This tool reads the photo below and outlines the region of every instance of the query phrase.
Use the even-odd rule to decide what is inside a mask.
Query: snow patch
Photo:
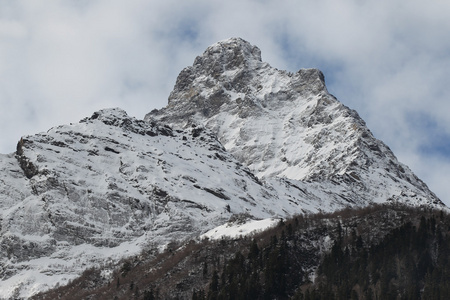
[[[221,239],[226,237],[231,238],[237,238],[248,235],[263,231],[267,229],[276,225],[280,220],[272,218],[260,220],[250,220],[244,223],[227,223],[210,230],[199,237],[203,239],[206,238],[210,239],[215,240]]]

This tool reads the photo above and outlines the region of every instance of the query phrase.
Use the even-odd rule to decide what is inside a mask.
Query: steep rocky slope
[[[25,297],[59,283],[67,282],[88,267],[106,264],[145,249],[161,249],[171,241],[193,238],[232,219],[259,219],[325,211],[389,201],[429,207],[444,208],[442,202],[405,166],[399,163],[387,146],[375,139],[356,112],[345,107],[327,92],[322,73],[315,69],[301,70],[295,74],[277,70],[262,62],[259,49],[240,39],[231,39],[212,45],[189,67],[181,71],[166,108],[149,113],[144,120],[137,120],[120,109],[108,109],[97,112],[75,124],[58,126],[44,133],[24,137],[19,141],[16,154],[0,155],[0,248],[0,297]]]

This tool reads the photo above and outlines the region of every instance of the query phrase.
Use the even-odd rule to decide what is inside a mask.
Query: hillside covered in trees
[[[143,253],[139,256],[123,261],[118,265],[106,265],[86,271],[81,278],[72,281],[69,285],[37,295],[32,299],[261,299],[446,299],[450,292],[450,216],[447,212],[393,205],[380,205],[356,210],[349,209],[330,214],[301,215],[288,220],[281,220],[277,226],[253,236],[234,239],[188,241],[180,244],[171,243],[163,253]]]

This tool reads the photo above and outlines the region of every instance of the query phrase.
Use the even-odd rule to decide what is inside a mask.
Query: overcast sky
[[[266,0],[240,1],[102,0],[42,1],[0,0],[0,153],[12,153],[21,136],[47,130],[56,125],[76,122],[101,108],[122,107],[130,115],[141,118],[152,109],[164,107],[178,74],[212,43],[231,37],[242,37],[261,49],[263,60],[278,68],[293,71],[307,67],[315,67],[324,71],[328,90],[346,105],[358,111],[376,137],[388,144],[400,160],[411,167],[445,203],[450,204],[450,29],[450,1],[387,0],[363,1],[356,0],[274,1]]]

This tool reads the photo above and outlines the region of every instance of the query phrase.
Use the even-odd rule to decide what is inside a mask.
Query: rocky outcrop
[[[16,156],[21,168],[28,179],[30,179],[38,173],[37,167],[24,155],[23,146],[24,148],[25,143],[31,143],[31,142],[25,139],[21,138],[17,145]]]

